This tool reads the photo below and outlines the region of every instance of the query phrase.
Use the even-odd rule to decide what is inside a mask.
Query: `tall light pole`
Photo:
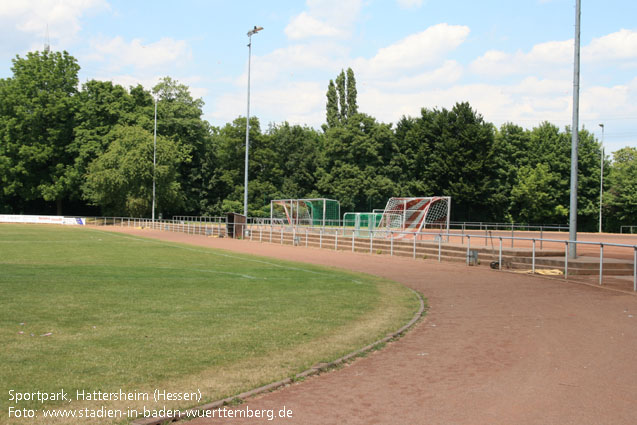
[[[155,222],[155,215],[156,195],[155,197],[156,189],[156,149],[157,127],[157,104],[158,100],[156,95],[155,97],[154,120],[154,134],[153,157],[153,177],[152,200],[152,221]]]
[[[578,122],[579,118],[579,96],[580,74],[580,34],[581,0],[576,0],[575,34],[574,47],[574,67],[573,90],[573,109],[572,126],[571,130],[572,134],[571,159],[571,182],[570,205],[569,239],[572,241],[577,241],[577,198],[578,176],[578,140],[579,136],[578,131],[579,126]],[[574,259],[577,257],[576,249],[576,243],[571,243],[569,249],[569,258]]]
[[[602,231],[602,207],[603,187],[603,183],[604,161],[604,124],[599,124],[602,130],[602,143],[601,150],[600,173],[600,192],[599,215],[599,233],[603,232]]]
[[[249,152],[249,130],[250,126],[249,122],[250,116],[250,78],[251,56],[251,37],[255,34],[263,29],[263,27],[254,26],[254,28],[247,33],[249,40],[249,44],[247,45],[249,49],[248,76],[247,95],[247,104],[246,127],[246,135],[245,158],[244,191],[244,216],[248,217],[248,174]]]

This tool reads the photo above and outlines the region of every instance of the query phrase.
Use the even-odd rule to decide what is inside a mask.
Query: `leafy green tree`
[[[74,158],[67,148],[73,142],[74,117],[77,106],[77,91],[79,66],[74,58],[66,52],[51,52],[46,50],[42,52],[30,52],[22,59],[19,55],[13,60],[12,77],[3,81],[0,92],[2,108],[0,131],[3,183],[3,192],[5,197],[19,198],[26,202],[39,200],[55,202],[57,215],[62,213],[63,200],[68,198],[78,189],[67,176],[67,168],[72,167]]]
[[[66,175],[69,181],[76,187],[83,187],[90,163],[105,152],[113,138],[110,133],[118,125],[134,125],[137,120],[133,99],[127,91],[122,86],[107,82],[92,80],[84,84],[78,95],[78,106],[75,116],[74,138],[68,149],[74,158],[73,166],[67,168]],[[73,194],[72,199],[78,199],[80,194]]]
[[[318,191],[325,196],[340,200],[342,210],[350,210],[367,211],[378,205],[384,205],[388,197],[395,193],[395,184],[388,176],[388,164],[396,149],[394,135],[390,125],[377,123],[375,119],[367,115],[359,113],[350,118],[345,124],[328,130],[325,135],[325,166],[320,172],[320,178],[317,184]]]
[[[154,170],[153,163],[153,134],[140,126],[122,126],[118,125],[107,135],[111,139],[106,151],[90,164],[84,190],[85,195],[91,203],[101,207],[103,214],[145,217],[151,216],[152,198],[152,186]],[[190,160],[187,148],[165,137],[157,137],[156,192],[158,210],[175,210],[183,204],[184,197],[178,177],[179,164]]]
[[[518,181],[518,173],[521,168],[529,165],[531,156],[530,147],[530,132],[513,123],[504,123],[496,133],[493,150],[493,166],[492,171],[494,191],[491,198],[493,217],[494,221],[520,221],[519,218],[514,219],[511,213],[511,191]]]
[[[626,147],[613,153],[613,160],[608,177],[605,183],[607,187],[604,197],[604,212],[605,222],[604,229],[612,231],[619,231],[621,225],[637,225],[637,148],[630,147]]]
[[[330,128],[337,126],[340,121],[339,119],[338,98],[336,87],[333,81],[334,80],[330,80],[328,87],[327,95],[326,114],[327,127]]]
[[[347,117],[347,106],[346,83],[346,79],[344,71],[341,72],[336,78],[335,82],[338,96],[339,104],[339,121],[342,123],[346,121]]]
[[[245,138],[246,121],[245,117],[240,117],[218,129],[213,129],[212,140],[216,154],[218,165],[215,169],[212,177],[214,190],[207,195],[212,196],[210,211],[218,214],[232,211],[237,212],[243,212],[244,176]],[[262,135],[258,118],[250,117],[250,149],[248,206],[249,214],[255,214],[263,209],[263,198],[262,193],[263,189],[261,185],[252,186],[260,171],[274,164],[270,162],[257,164],[255,158],[260,158],[259,150],[263,147]]]
[[[318,171],[323,162],[322,150],[323,146],[323,136],[314,129],[286,123],[271,126],[267,133],[271,148],[275,153],[275,164],[271,164],[269,168],[277,170],[277,175],[273,175],[272,183],[278,188],[277,198],[302,198],[311,197],[316,189]]]
[[[578,155],[578,230],[583,231],[597,231],[599,224],[600,169],[601,151],[601,145],[588,130],[583,129],[579,132]],[[567,132],[568,138],[570,139],[570,132]],[[565,216],[562,222],[567,221]],[[570,149],[568,161],[570,162]]]
[[[213,176],[216,161],[214,155],[214,150],[211,146],[211,129],[209,124],[202,119],[203,113],[203,101],[199,99],[193,99],[187,86],[165,76],[152,90],[158,100],[157,125],[157,133],[171,139],[188,148],[193,160],[179,164],[180,183],[185,195],[184,213],[197,215],[211,207],[211,201],[207,195],[209,183]],[[145,108],[145,115],[153,118],[152,102],[149,108]]]
[[[428,125],[432,136],[430,163],[425,178],[435,194],[452,196],[452,211],[453,219],[471,221],[488,219],[492,216],[490,199],[494,191],[491,172],[494,137],[495,132],[492,125],[484,121],[483,117],[472,109],[468,103],[458,103],[450,110],[444,109],[422,116],[433,121]]]
[[[556,194],[552,189],[560,177],[551,171],[548,164],[539,163],[534,166],[525,165],[520,168],[517,176],[517,180],[511,191],[511,197],[512,211],[518,222],[533,223],[543,223],[546,218],[560,213],[560,211],[552,211],[560,208],[555,199]]]
[[[357,96],[356,82],[353,70],[348,67],[346,76],[347,78],[347,117],[350,117],[358,113]]]
[[[357,94],[356,83],[354,73],[351,68],[347,68],[347,74],[343,71],[336,77],[335,82],[331,80],[328,85],[326,111],[326,117],[327,125],[324,129],[334,127],[338,125],[342,125],[351,117],[358,113]]]

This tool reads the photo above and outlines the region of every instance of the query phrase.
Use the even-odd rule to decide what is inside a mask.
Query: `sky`
[[[248,31],[256,25],[265,28],[252,38],[251,95],[250,114],[259,118],[262,128],[285,121],[319,128],[325,121],[326,90],[330,79],[335,79],[342,69],[353,68],[357,82],[359,110],[387,123],[395,123],[403,116],[418,116],[422,108],[451,108],[455,103],[466,101],[489,122],[499,126],[509,121],[530,129],[546,120],[562,128],[572,124],[575,0],[444,0],[315,0],[299,1],[137,0],[0,0],[0,78],[11,77],[12,59],[43,47],[47,40],[53,50],[66,50],[79,61],[81,84],[91,79],[109,80],[127,87],[138,84],[150,88],[166,75],[190,87],[193,97],[204,99],[204,118],[217,127],[247,113]],[[582,5],[581,40],[580,126],[590,130],[601,140],[603,123],[606,153],[628,146],[637,148],[637,2],[630,0],[583,1]]]

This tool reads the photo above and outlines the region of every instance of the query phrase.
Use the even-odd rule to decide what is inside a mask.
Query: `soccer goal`
[[[381,221],[383,216],[382,210],[381,212],[349,212],[344,214],[343,219],[343,225],[344,229],[351,230],[356,237],[363,236],[368,236],[370,232],[376,229]]]
[[[336,200],[320,198],[314,199],[289,199],[271,200],[271,217],[272,223],[276,224],[298,226],[340,226],[340,203]]]
[[[383,215],[378,227],[388,231],[413,232],[415,233],[430,229],[440,230],[446,232],[449,230],[451,199],[450,197],[394,197],[389,199],[388,203],[383,211]]]

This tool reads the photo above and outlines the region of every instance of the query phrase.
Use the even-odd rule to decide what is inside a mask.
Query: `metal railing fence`
[[[603,284],[604,274],[605,248],[613,247],[632,251],[632,269],[633,291],[637,291],[637,245],[588,241],[573,241],[565,239],[511,236],[492,233],[496,230],[484,230],[484,233],[447,232],[426,231],[417,233],[394,230],[366,230],[366,234],[361,235],[356,230],[340,227],[287,226],[267,218],[248,218],[243,235],[238,239],[301,246],[313,246],[335,250],[349,250],[353,252],[386,253],[390,255],[409,255],[416,259],[423,252],[424,248],[438,250],[433,252],[440,263],[443,256],[443,243],[446,250],[452,247],[466,250],[466,260],[469,265],[473,241],[480,241],[479,244],[488,247],[491,243],[491,253],[498,261],[497,269],[502,270],[504,246],[505,242],[511,240],[511,248],[516,243],[527,247],[530,242],[531,258],[531,273],[536,273],[538,254],[544,252],[542,247],[546,244],[563,247],[564,280],[569,278],[569,265],[568,251],[571,244],[583,246],[597,246],[599,250],[598,281],[599,285]],[[194,220],[186,216],[181,216],[172,220],[123,217],[86,217],[86,225],[148,228],[165,231],[216,237],[227,237],[227,225],[225,217],[210,217],[200,220]],[[497,257],[495,257],[496,246],[493,241],[497,242]],[[453,241],[460,242],[454,246]],[[541,236],[544,229],[540,229]]]
[[[632,234],[637,233],[637,225],[624,225],[620,226],[620,232],[621,234],[626,233]],[[624,232],[624,229],[626,229],[626,232]]]

